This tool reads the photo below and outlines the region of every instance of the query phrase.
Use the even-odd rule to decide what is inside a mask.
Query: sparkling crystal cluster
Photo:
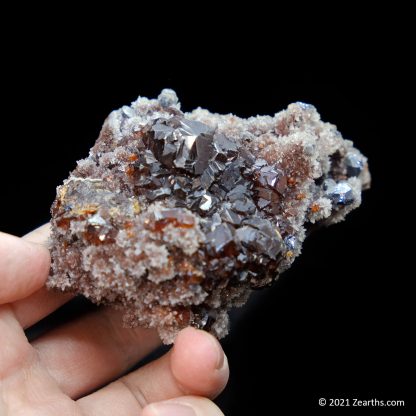
[[[129,326],[140,325],[156,327],[164,342],[171,343],[178,330],[188,325],[209,330],[219,338],[228,332],[228,309],[243,304],[252,289],[267,286],[289,267],[299,253],[307,231],[316,223],[326,225],[340,221],[361,202],[361,191],[369,186],[370,180],[366,158],[330,124],[322,122],[315,108],[303,103],[295,103],[273,117],[261,116],[244,119],[231,115],[214,114],[199,108],[189,113],[182,113],[174,90],[163,90],[158,99],[139,98],[131,105],[110,113],[88,158],[79,161],[77,167],[57,191],[57,197],[52,207],[52,236],[50,244],[52,263],[48,286],[82,294],[98,303],[110,304],[124,311],[124,323]]]

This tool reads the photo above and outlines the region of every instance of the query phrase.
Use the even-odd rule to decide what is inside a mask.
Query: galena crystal
[[[315,107],[297,102],[273,116],[260,116],[243,119],[233,115],[214,114],[200,108],[188,113],[182,112],[174,91],[165,89],[156,100],[140,97],[131,105],[110,113],[88,158],[81,160],[68,179],[57,190],[57,197],[52,207],[51,270],[48,287],[82,294],[96,303],[110,304],[124,311],[124,323],[128,326],[142,325],[157,328],[164,342],[170,343],[181,328],[190,325],[208,330],[220,338],[228,333],[228,310],[245,302],[251,290],[267,286],[289,267],[299,253],[307,231],[315,223],[326,225],[343,220],[346,214],[361,204],[361,190],[369,187],[370,181],[366,158],[330,124],[322,122]]]

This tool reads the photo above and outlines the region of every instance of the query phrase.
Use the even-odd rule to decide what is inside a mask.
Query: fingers
[[[27,297],[18,300],[12,305],[17,319],[23,328],[27,328],[34,324],[48,315],[73,298],[72,294],[50,291],[43,287]],[[48,237],[50,232],[50,224],[46,224],[23,236],[23,239],[30,242],[46,246]]]
[[[17,319],[21,326],[25,329],[33,325],[56,310],[75,296],[71,293],[57,292],[51,291],[43,287],[26,298],[17,301],[13,303],[14,312]]]
[[[174,399],[160,402],[148,405],[143,409],[142,416],[223,416],[223,414],[219,408],[210,400],[202,397],[190,396],[184,396]]]
[[[0,233],[0,304],[9,303],[28,296],[43,286],[49,273],[50,262],[50,258],[48,250],[42,246],[5,233]]]
[[[172,387],[178,385],[183,394],[199,395],[214,398],[224,389],[229,377],[228,361],[218,340],[209,333],[189,327],[183,330],[177,338],[171,352],[170,363],[170,369],[176,384],[169,385]]]
[[[122,320],[121,313],[108,308],[103,308],[66,324],[46,333],[32,343],[38,353],[43,364],[58,383],[63,392],[75,399],[120,376],[151,351],[159,344],[160,340],[155,330],[150,330],[142,328],[127,329],[122,327]]]
[[[22,238],[27,241],[35,243],[44,245],[46,248],[47,244],[47,241],[49,237],[50,233],[50,223],[47,223],[43,225],[28,233],[24,236]]]
[[[22,329],[16,321],[14,317],[13,312],[9,305],[0,305],[0,378],[0,382],[14,372],[26,366],[29,360],[35,355]],[[0,400],[0,411],[1,409],[1,398]]]
[[[78,400],[86,414],[91,415],[109,416],[137,414],[150,403],[162,401],[185,395],[198,395],[212,398],[219,394],[226,385],[229,373],[227,360],[218,341],[211,335],[203,331],[192,328],[186,328],[178,334],[173,349],[159,359],[131,373],[90,395]],[[155,406],[151,407],[146,412],[155,412]],[[205,409],[210,407],[205,403]]]
[[[11,306],[8,304],[0,306],[0,415],[38,415],[47,416],[66,415],[81,416],[81,412],[72,401],[59,390],[55,382],[39,362],[38,356],[27,340],[23,330],[15,318]]]

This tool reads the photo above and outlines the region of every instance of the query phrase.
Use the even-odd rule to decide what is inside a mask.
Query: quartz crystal
[[[231,114],[221,115],[199,108],[189,113],[182,112],[175,91],[164,89],[157,99],[139,98],[131,104],[111,113],[88,157],[79,161],[77,167],[57,190],[57,197],[52,207],[52,234],[50,245],[52,264],[48,287],[81,294],[95,302],[112,305],[124,312],[124,325],[157,328],[163,341],[169,344],[181,328],[190,325],[207,330],[220,338],[228,333],[228,310],[245,302],[252,290],[270,285],[299,255],[306,234],[313,224],[327,225],[341,221],[352,210],[360,205],[362,190],[370,186],[370,177],[366,158],[330,124],[322,122],[314,106],[297,102],[273,116],[260,116],[243,119]]]

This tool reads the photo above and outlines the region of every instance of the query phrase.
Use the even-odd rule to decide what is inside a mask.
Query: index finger
[[[50,257],[49,252],[46,247],[5,233],[0,232],[0,304],[13,302],[26,297],[32,294],[43,286],[49,273],[50,263]]]
[[[57,309],[65,303],[72,299],[74,295],[70,293],[62,293],[55,291],[49,290],[45,287],[43,282],[42,287],[27,297],[14,302],[13,307],[15,315],[17,319],[23,328],[27,328],[34,324]],[[24,240],[39,244],[46,247],[50,231],[50,224],[48,223],[38,228],[22,237]],[[45,281],[47,277],[45,276]]]

